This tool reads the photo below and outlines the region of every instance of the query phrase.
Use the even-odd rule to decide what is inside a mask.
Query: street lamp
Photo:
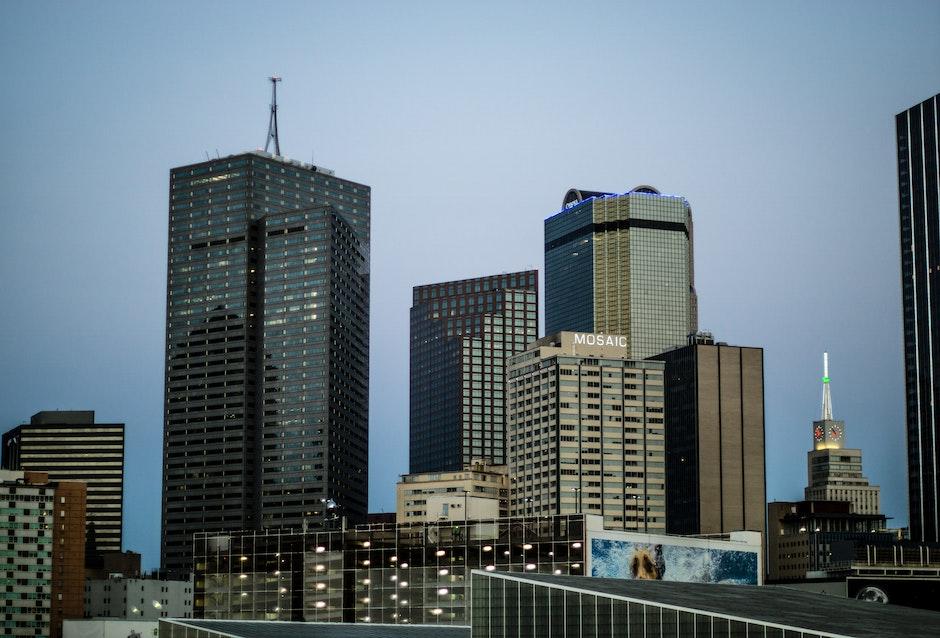
[[[468,517],[467,509],[468,507],[468,500],[469,490],[463,489],[464,501],[464,523],[466,528],[466,525]]]
[[[576,501],[576,513],[581,513],[581,496],[580,498],[581,488],[579,487],[574,487],[570,490],[575,493]]]

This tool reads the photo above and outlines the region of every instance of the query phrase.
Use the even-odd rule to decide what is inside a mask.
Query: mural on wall
[[[594,538],[591,544],[591,575],[595,577],[662,580],[684,582],[742,584],[756,585],[758,581],[758,558],[756,552],[725,550],[674,544],[647,543],[619,540]]]

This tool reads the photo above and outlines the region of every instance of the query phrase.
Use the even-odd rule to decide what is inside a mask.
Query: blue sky
[[[863,448],[868,478],[882,486],[884,510],[900,525],[907,522],[896,178],[893,114],[940,92],[940,3],[925,2],[399,3],[98,3],[8,2],[0,25],[1,123],[8,151],[0,156],[0,273],[0,428],[12,427],[42,409],[95,409],[100,420],[127,422],[126,548],[142,552],[147,567],[159,561],[160,489],[168,168],[263,146],[267,125],[268,75],[281,74],[279,121],[283,154],[322,165],[373,188],[370,501],[373,511],[394,510],[394,480],[407,469],[408,313],[412,285],[543,266],[542,221],[557,210],[569,186],[623,192],[640,183],[689,198],[693,211],[700,324],[725,342],[765,347],[768,499],[801,498],[813,419],[819,417],[822,351],[829,349],[835,416],[846,420],[848,444]]]

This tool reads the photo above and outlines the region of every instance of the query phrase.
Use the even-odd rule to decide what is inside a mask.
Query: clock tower
[[[860,514],[880,514],[880,487],[870,485],[862,473],[862,450],[845,448],[845,422],[833,419],[829,372],[828,353],[824,353],[824,369],[821,419],[812,422],[813,447],[807,457],[808,485],[805,489],[805,501],[849,501],[852,505],[852,512]]]
[[[837,449],[844,447],[845,427],[844,421],[833,420],[828,360],[828,353],[824,353],[824,364],[822,410],[821,419],[813,422],[813,444],[814,450]]]

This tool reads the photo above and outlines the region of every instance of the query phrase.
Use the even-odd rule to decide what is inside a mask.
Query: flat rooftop
[[[802,629],[807,632],[855,638],[940,637],[940,612],[840,598],[778,587],[670,582],[666,581],[612,579],[583,576],[487,572],[475,570],[474,575],[505,577],[551,587],[558,587],[649,604],[656,604],[700,612]]]

